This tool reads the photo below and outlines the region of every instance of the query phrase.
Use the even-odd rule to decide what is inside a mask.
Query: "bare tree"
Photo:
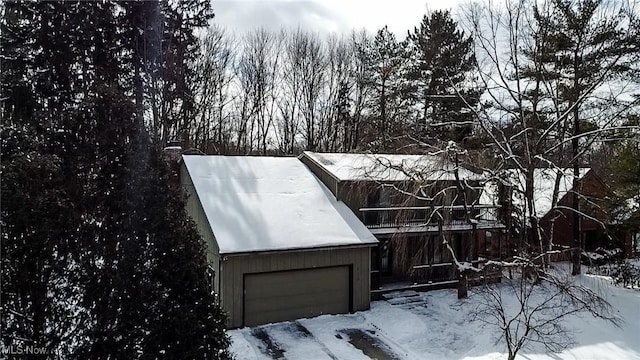
[[[365,118],[368,116],[369,111],[368,107],[371,90],[367,72],[368,68],[367,52],[371,45],[372,40],[369,34],[364,31],[356,32],[351,32],[351,41],[354,54],[352,71],[351,76],[353,83],[351,90],[351,97],[353,104],[353,109],[349,123],[344,125],[343,150],[348,151],[359,148],[361,140],[361,128]]]
[[[253,137],[255,122],[254,113],[255,111],[254,76],[248,55],[245,54],[243,48],[243,54],[233,68],[237,78],[235,91],[237,92],[236,100],[233,104],[234,108],[233,116],[234,120],[235,143],[235,152],[239,154],[247,154],[254,150],[254,141]],[[246,45],[246,42],[242,45]]]
[[[566,319],[577,314],[590,314],[617,326],[622,325],[622,320],[618,318],[610,304],[599,294],[582,284],[562,270],[541,268],[536,258],[517,258],[510,262],[497,262],[488,264],[486,270],[496,268],[502,271],[508,267],[518,269],[514,276],[506,278],[500,283],[481,286],[469,298],[476,306],[471,319],[498,329],[497,338],[502,339],[506,345],[509,360],[513,360],[520,351],[537,344],[552,352],[560,352],[573,343],[572,330],[564,325]]]
[[[316,150],[319,144],[319,140],[323,126],[320,122],[321,119],[318,108],[319,100],[323,90],[325,80],[325,67],[326,55],[325,50],[317,34],[300,33],[300,54],[302,75],[301,80],[301,98],[300,102],[302,116],[304,120],[303,125],[304,132],[303,136],[306,141],[305,148],[309,150]]]
[[[322,115],[325,119],[324,124],[323,136],[321,140],[321,148],[326,151],[335,151],[342,150],[342,137],[344,133],[343,128],[347,123],[346,109],[349,95],[348,93],[352,82],[351,73],[353,65],[353,50],[352,45],[345,36],[338,37],[334,35],[327,38],[326,43],[327,55],[326,64],[327,70],[325,92],[324,98],[321,102],[322,110]]]
[[[207,153],[226,154],[231,140],[231,135],[229,107],[234,98],[230,88],[234,77],[233,66],[237,49],[235,45],[235,39],[220,27],[211,26],[201,40],[202,55],[198,60],[196,66],[196,73],[198,77],[197,100],[196,109],[195,130],[191,128],[194,146]]]
[[[536,245],[539,252],[544,249],[534,196],[534,170],[542,166],[557,169],[571,165],[577,170],[582,164],[583,155],[618,129],[624,115],[638,107],[638,100],[630,96],[635,80],[624,75],[635,67],[632,61],[639,50],[626,44],[637,35],[630,24],[637,21],[637,11],[622,3],[586,2],[567,3],[551,0],[547,1],[511,1],[501,8],[490,3],[470,5],[463,10],[465,25],[474,38],[480,79],[486,88],[485,105],[480,111],[471,107],[478,119],[477,125],[495,150],[499,160],[493,170],[512,169],[524,175],[522,185],[524,200],[521,223],[521,246]],[[579,207],[581,197],[577,184],[579,177],[575,172],[573,212],[577,218],[574,234],[574,273],[579,273],[580,235],[579,222],[584,214]],[[575,66],[596,58],[602,61],[590,71],[586,71],[587,65]],[[582,30],[560,36],[566,26],[581,27]],[[576,22],[568,25],[554,23],[563,17]],[[620,51],[613,51],[612,44],[619,44]],[[566,156],[567,144],[571,144],[571,153]]]
[[[571,343],[571,330],[562,326],[563,320],[574,314],[586,312],[617,325],[621,323],[613,314],[611,307],[603,297],[567,274],[563,269],[553,269],[545,263],[550,253],[544,245],[534,193],[538,180],[534,175],[537,168],[545,167],[557,173],[552,208],[557,206],[559,177],[565,175],[560,169],[569,165],[576,169],[582,166],[582,156],[619,129],[626,114],[637,110],[639,102],[630,95],[638,88],[625,71],[634,69],[633,59],[637,58],[638,48],[626,44],[636,36],[631,24],[637,22],[636,11],[622,3],[598,2],[562,2],[552,1],[508,2],[502,8],[491,3],[470,5],[463,10],[467,28],[475,40],[477,65],[486,90],[483,109],[467,106],[478,118],[477,126],[491,145],[496,155],[496,161],[485,171],[488,177],[504,178],[499,174],[511,174],[511,184],[522,190],[521,217],[517,223],[520,235],[518,255],[509,261],[490,262],[487,268],[510,269],[510,277],[501,284],[486,284],[474,296],[474,301],[479,304],[475,319],[497,327],[506,344],[509,359],[513,359],[520,350],[537,343],[552,351],[560,351]],[[572,195],[575,200],[571,209],[576,218],[589,217],[578,205],[586,198],[579,193],[578,172],[574,170]],[[580,232],[579,220],[575,222],[573,274],[579,274]],[[581,27],[577,33],[566,32],[561,44],[556,43],[566,26]],[[602,64],[588,72],[585,62],[599,57]],[[609,47],[618,43],[618,51]],[[566,20],[569,24],[552,24]],[[537,253],[530,254],[532,244]],[[507,302],[515,298],[515,305]]]
[[[303,53],[302,34],[302,30],[298,29],[294,32],[285,32],[284,39],[284,47],[281,70],[282,84],[282,90],[277,103],[280,114],[279,119],[275,124],[275,133],[278,149],[281,153],[288,154],[294,153],[298,146],[296,137],[300,134],[300,125],[299,121],[300,113],[300,102],[302,89],[301,81],[302,75],[302,57]]]
[[[257,150],[266,155],[269,137],[273,124],[276,111],[275,102],[278,80],[278,69],[280,58],[281,41],[282,37],[277,34],[271,33],[264,29],[259,29],[245,35],[243,43],[243,51],[236,68],[237,76],[239,80],[239,93],[240,101],[238,105],[238,117],[239,122],[237,150],[241,149],[245,154]]]

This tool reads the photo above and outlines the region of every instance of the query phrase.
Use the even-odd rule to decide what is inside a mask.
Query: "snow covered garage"
[[[304,164],[295,158],[184,155],[181,169],[181,182],[189,194],[186,208],[195,221],[206,244],[208,261],[215,273],[213,281],[223,308],[229,316],[228,324],[231,328],[256,325],[332,313],[344,313],[368,309],[370,305],[370,250],[378,241],[344,203],[338,201]]]

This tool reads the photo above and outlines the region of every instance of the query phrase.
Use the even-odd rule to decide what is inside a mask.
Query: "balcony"
[[[497,219],[498,210],[501,206],[493,205],[476,205],[470,206],[455,205],[451,206],[415,207],[373,207],[360,209],[361,221],[375,234],[381,234],[397,232],[422,232],[449,231],[479,229],[500,229],[505,227],[503,223]]]

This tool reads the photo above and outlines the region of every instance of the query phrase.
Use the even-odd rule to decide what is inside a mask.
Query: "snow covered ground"
[[[326,315],[315,318],[228,331],[232,341],[232,351],[238,359],[381,359],[468,359],[489,360],[506,358],[504,343],[496,339],[494,329],[468,320],[474,305],[471,299],[463,301],[457,300],[455,290],[448,289],[423,293],[408,291],[391,294],[386,301],[372,302],[371,310],[345,315]],[[577,330],[574,339],[576,344],[558,354],[545,353],[544,348],[522,350],[518,358],[524,360],[562,359],[599,360],[640,359],[640,291],[611,286],[608,278],[585,275],[579,280],[588,283],[591,288],[601,292],[617,310],[619,316],[625,320],[621,328],[584,314],[571,317],[564,324],[568,327]]]

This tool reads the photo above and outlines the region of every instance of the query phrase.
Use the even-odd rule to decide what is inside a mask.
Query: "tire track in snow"
[[[320,346],[323,351],[333,360],[339,360],[329,349],[325,344],[321,342],[303,325],[298,321],[296,320],[294,323],[296,327],[299,332],[304,334],[312,339],[316,343]]]
[[[292,322],[286,322],[267,325],[260,327],[260,331],[256,332],[252,332],[252,335],[259,339],[263,345],[261,350],[272,358],[279,360],[285,359],[290,360],[308,359],[321,360],[340,360],[326,346],[316,339],[308,329],[296,321]]]
[[[378,337],[374,336],[375,332],[371,330],[364,331],[361,329],[345,329],[340,332],[349,338],[348,342],[353,346],[362,351],[364,354],[372,359],[379,360],[400,360],[391,348]]]
[[[386,299],[382,301],[397,310],[417,315],[422,309],[426,309],[428,305],[428,301],[419,292],[412,291],[400,291],[396,293],[387,294]],[[424,355],[409,348],[399,342],[385,330],[373,322],[367,313],[363,316],[367,326],[375,330],[375,335],[395,352],[404,359],[419,360],[424,360]],[[425,320],[417,316],[418,320],[422,322]]]
[[[267,332],[264,327],[257,327],[251,330],[251,336],[258,340],[264,346],[258,346],[259,350],[264,354],[275,360],[285,360],[284,353],[285,351],[276,343],[272,339]]]

